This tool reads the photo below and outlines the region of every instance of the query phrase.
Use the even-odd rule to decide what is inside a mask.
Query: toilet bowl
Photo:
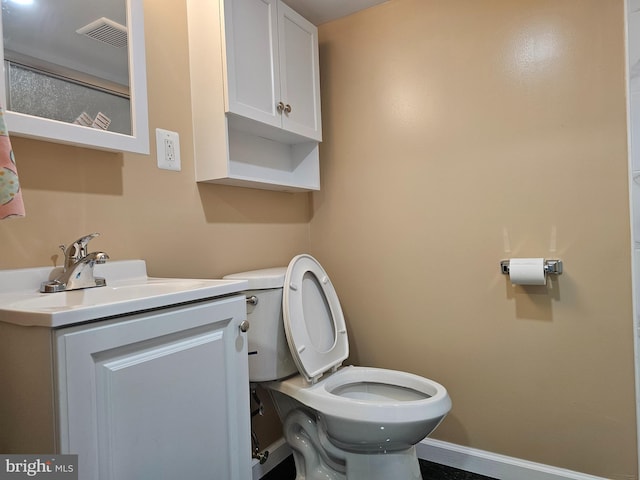
[[[356,453],[373,452],[382,453],[407,449],[419,442],[435,429],[449,411],[452,404],[445,388],[436,382],[404,372],[374,368],[347,366],[336,371],[323,380],[310,385],[299,375],[277,382],[267,383],[266,388],[285,394],[317,412],[330,441],[339,448]]]
[[[343,313],[336,293],[328,276],[320,264],[310,255],[297,255],[287,267],[239,273],[224,277],[248,280],[250,290],[245,293],[256,300],[248,307],[249,329],[249,376],[251,382],[260,382],[271,394],[282,422],[285,439],[292,449],[299,479],[314,480],[379,480],[391,478],[419,480],[421,476],[414,446],[433,431],[449,412],[451,401],[445,388],[437,382],[405,372],[377,368],[341,366],[348,356],[348,338]]]

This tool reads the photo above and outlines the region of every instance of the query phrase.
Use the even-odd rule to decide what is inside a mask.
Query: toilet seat
[[[295,363],[299,371],[308,382],[314,383],[327,371],[337,369],[348,356],[348,338],[343,313],[336,293],[328,276],[320,264],[310,255],[303,254],[292,258],[285,275],[283,294],[283,316],[286,338]]]
[[[346,366],[321,381],[313,385],[304,382],[300,376],[294,376],[284,380],[267,383],[268,388],[285,394],[311,408],[324,414],[337,418],[362,422],[384,422],[389,423],[408,422],[416,419],[443,416],[451,409],[451,401],[445,388],[435,381],[406,372],[379,368]],[[380,385],[387,388],[390,394],[386,399],[374,394],[368,395],[367,385]],[[354,396],[344,391],[351,387],[361,391]]]

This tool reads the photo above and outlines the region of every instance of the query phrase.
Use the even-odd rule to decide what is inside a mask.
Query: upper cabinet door
[[[285,106],[282,116],[282,125],[285,130],[310,138],[321,141],[320,89],[317,28],[289,7],[283,3],[279,3],[278,8],[279,43],[281,86],[281,100]]]
[[[227,89],[226,108],[229,112],[277,127],[281,127],[281,117],[276,107],[280,99],[280,75],[278,63],[277,9],[276,0],[226,0],[224,4],[227,75]]]
[[[276,0],[224,0],[226,71],[226,111],[236,116],[231,118],[234,125],[262,136],[294,143],[310,139],[321,141],[320,91],[317,28],[286,5]],[[255,122],[277,128],[277,131],[262,130]]]

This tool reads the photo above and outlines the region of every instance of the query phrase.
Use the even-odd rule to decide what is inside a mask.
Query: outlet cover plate
[[[181,171],[179,136],[177,132],[156,128],[157,164],[158,168],[175,171]]]

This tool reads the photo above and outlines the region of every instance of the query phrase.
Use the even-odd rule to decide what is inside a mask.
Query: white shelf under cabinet
[[[301,143],[289,144],[258,136],[239,130],[229,129],[228,134],[229,145],[228,174],[228,179],[220,179],[221,183],[242,185],[244,183],[258,188],[291,191],[319,190],[319,165],[319,147],[318,142],[309,141]]]

